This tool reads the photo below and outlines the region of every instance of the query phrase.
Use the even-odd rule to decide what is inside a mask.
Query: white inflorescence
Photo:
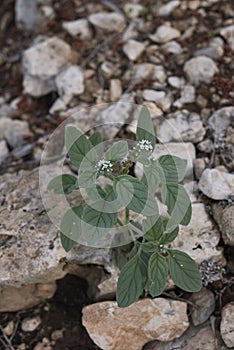
[[[99,161],[95,167],[99,172],[109,172],[107,173],[111,172],[113,166],[110,161],[108,161],[103,159]]]
[[[151,142],[147,140],[144,139],[142,140],[137,143],[137,145],[140,149],[141,150],[152,151],[153,149]]]

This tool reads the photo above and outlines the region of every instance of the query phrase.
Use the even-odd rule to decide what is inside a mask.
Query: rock
[[[101,64],[101,70],[105,77],[108,78],[109,78],[114,75],[115,70],[115,66],[110,62],[106,61]]]
[[[208,57],[204,56],[198,56],[200,57],[193,58],[186,62],[184,66],[184,71],[188,77],[189,81],[197,86],[198,85],[202,82],[206,83],[210,83],[213,77],[218,71],[218,69],[216,65],[212,59]]]
[[[15,5],[15,16],[16,24],[17,28],[22,30],[29,31],[34,31],[37,27],[38,26],[41,19],[40,13],[39,10],[39,1],[37,0],[32,1],[30,0],[16,0]]]
[[[43,177],[43,183],[40,183],[40,190],[39,187],[39,172],[37,168],[32,171],[20,171],[15,174],[5,174],[0,177],[0,189],[1,197],[4,198],[0,214],[0,222],[5,224],[0,225],[0,239],[3,235],[10,236],[8,240],[0,244],[0,286],[10,286],[19,287],[23,285],[43,283],[50,283],[65,276],[67,272],[63,269],[69,265],[70,260],[78,264],[91,264],[102,265],[107,263],[110,252],[108,248],[102,248],[98,249],[80,245],[76,245],[71,252],[67,253],[63,250],[58,237],[58,227],[50,221],[43,204],[41,196],[45,195],[48,181],[54,176],[53,169],[56,168],[52,162],[52,166],[41,166],[40,171]],[[55,207],[57,200],[62,203],[61,195],[57,198],[52,192],[50,198]],[[76,195],[73,203],[77,203],[77,193]],[[8,303],[4,302],[3,307],[5,308]],[[4,301],[1,295],[0,302]],[[52,156],[56,153],[52,151]],[[13,303],[15,298],[11,298]]]
[[[162,142],[179,141],[192,142],[196,143],[202,140],[205,134],[205,130],[199,115],[196,113],[191,113],[185,109],[181,111],[177,111],[171,114],[169,114],[167,119],[159,118],[156,120],[158,124],[157,127],[157,136],[161,143]]]
[[[178,108],[181,108],[184,104],[189,103],[193,103],[195,101],[196,95],[195,96],[196,91],[194,87],[190,85],[185,85],[181,92],[181,97],[173,103],[173,107],[174,106]]]
[[[80,67],[79,66],[71,65],[63,70],[57,75],[55,79],[55,83],[57,88],[57,90],[60,96],[65,103],[68,104],[74,96],[78,95],[84,92],[84,78],[83,73]]]
[[[25,121],[18,120],[14,120],[9,118],[2,117],[1,119],[0,117],[0,140],[5,139],[10,147],[14,148],[23,145],[26,141],[32,137],[32,134],[29,129],[28,123]]]
[[[225,38],[231,49],[234,50],[234,24],[231,25],[223,28],[221,28],[220,33],[221,36]]]
[[[52,91],[55,91],[56,89],[54,81],[55,76],[59,73],[61,69],[65,67],[74,60],[74,55],[70,47],[67,43],[60,39],[56,37],[47,38],[43,41],[35,44],[28,49],[24,51],[23,56],[23,69],[25,73],[23,84],[24,88],[24,92],[29,94],[35,97],[39,97],[47,94]]]
[[[49,5],[45,4],[41,4],[40,6],[40,10],[44,18],[45,17],[46,19],[53,20],[56,16],[56,15],[53,7],[48,4]]]
[[[126,55],[129,59],[129,60],[134,61],[138,59],[144,51],[145,49],[145,45],[142,43],[138,41],[131,39],[129,40],[128,40],[126,44],[123,46],[123,50]]]
[[[218,224],[221,234],[225,244],[228,245],[234,246],[234,205],[229,205],[223,208],[221,204],[215,202],[212,206],[213,216],[215,220]]]
[[[172,76],[168,78],[168,83],[173,87],[178,89],[182,88],[185,84],[185,82],[184,78],[179,77],[175,76]]]
[[[111,79],[110,84],[110,101],[113,102],[114,102],[119,99],[122,93],[122,87],[121,80],[117,79]]]
[[[205,139],[205,140],[197,144],[197,147],[199,151],[207,153],[211,153],[213,149],[214,146],[212,141],[209,139]]]
[[[91,14],[88,18],[91,24],[95,26],[96,28],[104,30],[110,32],[120,32],[124,29],[125,25],[125,20],[124,16],[119,13],[113,12],[99,12],[97,13]]]
[[[166,96],[166,93],[163,91],[158,91],[150,89],[145,89],[142,94],[143,98],[148,101],[154,101],[154,102],[158,101],[162,99]]]
[[[166,43],[161,47],[163,51],[167,52],[165,53],[175,54],[177,55],[182,53],[183,50],[180,44],[173,40],[171,41],[170,41]]]
[[[225,305],[222,310],[221,319],[220,329],[222,338],[228,348],[233,348],[234,346],[234,326],[233,322],[234,316],[234,302],[232,302]]]
[[[222,252],[221,248],[217,248],[220,239],[220,235],[207,214],[203,203],[192,203],[192,217],[190,222],[188,226],[181,226],[179,234],[176,239],[172,244],[173,247],[181,250],[185,252],[191,256],[199,265],[205,260],[211,260],[218,261],[224,263]]]
[[[22,331],[27,332],[32,332],[36,330],[39,325],[40,325],[42,321],[40,317],[41,316],[35,316],[31,318],[27,318],[22,321],[21,326]]]
[[[133,39],[137,38],[138,34],[137,26],[135,22],[136,21],[131,21],[130,23],[124,32],[122,36],[122,41],[125,42],[131,39]]]
[[[208,121],[208,124],[214,133],[215,141],[217,142],[222,139],[225,135],[228,127],[234,120],[234,107],[232,106],[229,106],[219,109],[212,114]]]
[[[51,334],[51,339],[54,341],[56,341],[63,338],[64,329],[60,329],[53,331]]]
[[[202,158],[198,158],[194,160],[194,171],[196,179],[200,179],[201,176],[206,167],[206,159]]]
[[[134,107],[134,100],[132,95],[126,94],[121,97],[117,103],[114,103],[109,106],[102,112],[100,114],[97,121],[100,126],[99,128],[103,135],[104,139],[110,139],[114,138],[119,131],[121,127],[129,121],[131,117],[131,113]]]
[[[180,5],[180,1],[178,0],[173,0],[164,5],[159,8],[157,12],[159,16],[164,16],[162,17],[166,16],[165,17],[170,15],[174,9]]]
[[[160,65],[156,65],[149,63],[142,63],[140,64],[136,64],[133,68],[133,76],[132,78],[134,83],[137,83],[143,81],[141,80],[150,79],[155,80],[158,82],[163,84],[165,82],[166,78],[164,67]]]
[[[61,98],[57,98],[59,99],[56,99],[54,103],[52,105],[49,110],[50,115],[51,114],[62,111],[66,110],[67,103]]]
[[[55,82],[54,84],[54,79],[43,80],[37,77],[34,77],[26,74],[24,77],[23,81],[24,93],[27,94],[28,94],[34,97],[39,97],[44,96],[53,91],[56,91]]]
[[[83,40],[88,40],[92,38],[92,32],[90,28],[89,23],[87,19],[77,19],[79,20],[70,21],[66,21],[62,23],[62,27],[72,36],[74,37],[79,36],[80,39]]]
[[[214,312],[215,308],[215,298],[213,292],[205,288],[202,288],[199,292],[195,293],[193,293],[190,299],[190,300],[193,304],[191,307],[191,317],[194,325],[196,326],[201,324],[208,320],[212,313]]]
[[[155,42],[160,44],[165,43],[169,41],[180,37],[180,32],[176,29],[169,26],[163,25],[162,25],[158,27],[154,35],[149,35],[150,39]]]
[[[217,59],[223,56],[224,51],[223,47],[224,43],[222,39],[218,37],[214,38],[209,42],[209,43],[208,47],[206,47],[199,49],[194,52],[194,56],[196,57],[201,56],[206,56],[211,58],[212,59]]]
[[[56,283],[54,282],[44,284],[30,284],[18,288],[14,287],[4,286],[0,286],[1,299],[0,300],[0,312],[14,312],[25,309],[33,307],[38,304],[44,299],[48,299],[52,298],[56,290]],[[1,283],[2,285],[2,280]]]
[[[5,140],[1,140],[3,141],[0,141],[0,165],[5,161],[9,153],[9,151]]]
[[[9,321],[5,327],[3,329],[4,334],[8,336],[11,336],[13,334],[15,326],[14,321],[10,320],[12,321]]]
[[[124,10],[127,16],[127,17],[132,18],[137,18],[141,13],[141,11],[145,8],[141,5],[139,4],[130,3],[126,3],[124,6]]]
[[[196,350],[217,350],[216,343],[216,338],[211,327],[209,323],[207,323],[199,327],[194,327],[192,324],[187,330],[181,337],[174,340],[170,342],[160,342],[158,341],[147,344],[144,348],[144,350],[170,350],[174,349],[189,350],[193,349]]]
[[[205,169],[205,170],[202,174],[201,178],[199,182],[199,189],[208,197],[217,200],[227,200],[229,197],[234,195],[234,174],[230,174],[225,172],[218,169]]]
[[[186,312],[186,303],[160,298],[156,299],[147,299],[141,300],[126,308],[119,308],[115,302],[108,301],[89,305],[83,308],[83,315],[82,322],[94,342],[103,350],[121,350],[127,348],[130,350],[141,350],[144,344],[151,340],[157,339],[163,341],[168,341],[181,335],[187,328],[189,324]]]

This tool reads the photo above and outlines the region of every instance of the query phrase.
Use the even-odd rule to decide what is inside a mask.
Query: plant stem
[[[129,210],[127,207],[125,210],[125,222],[127,225],[130,221],[130,215]]]
[[[120,226],[124,226],[124,225],[120,219],[118,218],[117,217],[117,222]]]

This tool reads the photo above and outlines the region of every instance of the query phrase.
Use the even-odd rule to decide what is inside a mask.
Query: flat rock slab
[[[161,298],[147,299],[141,300],[126,308],[119,308],[116,302],[102,302],[90,305],[83,308],[83,315],[82,322],[94,342],[103,350],[121,350],[125,349],[132,350],[141,350],[144,344],[152,340],[169,341],[182,335],[189,325],[186,311],[187,307],[185,303]]]
[[[0,215],[0,286],[19,286],[37,283],[50,283],[55,280],[61,278],[67,273],[63,268],[71,261],[78,264],[94,264],[101,265],[109,259],[109,249],[97,249],[80,245],[76,245],[72,251],[67,254],[61,246],[58,228],[50,221],[42,202],[39,189],[38,168],[31,171],[21,171],[17,174],[6,174],[0,177],[0,200],[2,203]]]
[[[226,172],[222,171],[218,169],[205,169],[205,171],[203,172],[199,182],[199,189],[208,197],[217,200],[224,200],[234,195],[234,174],[230,174]]]

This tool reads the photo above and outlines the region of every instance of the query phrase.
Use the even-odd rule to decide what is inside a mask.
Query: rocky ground
[[[0,205],[0,349],[21,350],[79,349],[148,350],[225,350],[234,348],[234,219],[234,165],[233,161],[234,129],[234,59],[234,5],[232,0],[146,0],[142,1],[76,0],[2,0],[0,10]],[[157,134],[156,156],[168,152],[188,159],[186,186],[193,204],[193,216],[189,226],[182,229],[174,245],[190,254],[197,262],[203,275],[204,288],[200,292],[189,295],[176,288],[169,282],[166,292],[158,299],[143,299],[127,309],[118,309],[114,301],[116,283],[118,272],[112,251],[108,249],[94,249],[77,245],[68,255],[62,250],[58,237],[58,231],[47,216],[39,192],[38,173],[42,152],[49,137],[58,126],[69,117],[78,114],[76,124],[83,130],[92,129],[97,121],[95,105],[102,106],[98,111],[100,123],[119,121],[102,132],[104,136],[132,139],[135,131],[134,124],[129,125],[135,117],[124,103],[147,104],[151,112]],[[120,110],[106,104],[121,101],[125,107]],[[57,130],[55,148],[61,148],[61,137]],[[80,107],[89,112],[79,117]]]

